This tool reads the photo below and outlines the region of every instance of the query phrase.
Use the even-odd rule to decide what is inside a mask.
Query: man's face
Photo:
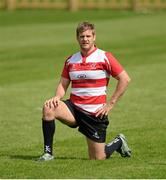
[[[79,44],[81,49],[85,51],[89,51],[94,47],[95,39],[95,34],[94,36],[92,30],[86,30],[86,31],[79,33],[78,37],[77,38]]]

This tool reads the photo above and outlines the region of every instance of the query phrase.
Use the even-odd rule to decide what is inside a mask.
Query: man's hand
[[[60,98],[56,96],[50,99],[45,102],[45,106],[49,107],[50,109],[53,108],[54,108],[58,107],[60,100]]]
[[[113,105],[109,103],[106,104],[102,107],[97,110],[96,113],[96,117],[100,117],[101,119],[105,116],[107,116],[110,111],[113,107]]]

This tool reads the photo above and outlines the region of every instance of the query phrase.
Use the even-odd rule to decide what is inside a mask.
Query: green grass
[[[166,95],[165,91],[166,87],[165,79],[166,63],[166,26],[165,22],[166,16],[166,12],[152,12],[144,13],[101,11],[83,11],[76,13],[71,13],[60,11],[44,11],[40,10],[30,11],[18,11],[12,12],[0,11],[0,178],[48,178],[133,178],[158,179],[166,178],[166,161],[165,156],[166,122],[165,113]],[[92,161],[88,160],[86,142],[83,136],[76,130],[67,127],[58,122],[54,144],[54,149],[56,160],[46,163],[39,163],[33,160],[42,154],[43,144],[41,125],[41,111],[43,102],[48,98],[54,95],[54,89],[58,82],[65,58],[79,49],[75,39],[75,28],[78,22],[89,19],[88,20],[95,22],[97,30],[97,43],[98,47],[112,52],[124,66],[132,78],[132,82],[123,98],[119,102],[109,116],[110,120],[107,136],[107,142],[119,133],[123,133],[127,136],[129,144],[133,152],[131,159],[123,159],[116,152],[109,160],[103,161]],[[108,91],[110,96],[115,86],[115,81],[112,80]]]

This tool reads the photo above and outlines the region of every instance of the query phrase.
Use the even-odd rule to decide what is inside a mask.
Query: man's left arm
[[[128,74],[124,69],[122,72],[115,77],[114,78],[118,81],[116,87],[116,88],[110,100],[110,101],[107,102],[106,105],[105,105],[96,112],[96,117],[100,116],[102,118],[104,116],[108,115],[108,114],[117,102],[119,99],[124,93],[127,88],[128,85],[131,79],[130,78]]]

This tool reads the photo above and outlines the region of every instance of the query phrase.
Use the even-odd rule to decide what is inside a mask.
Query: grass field
[[[0,11],[0,178],[33,178],[48,178],[117,178],[150,178],[166,178],[166,158],[165,154],[166,144],[166,120],[165,116],[166,98],[166,80],[165,76],[166,70],[166,12],[148,12],[144,13],[122,12],[96,11],[87,11],[69,14],[68,12],[54,11],[28,11],[22,11],[10,12]],[[41,111],[43,102],[48,98],[54,95],[55,86],[57,85],[63,64],[66,57],[78,50],[77,44],[75,40],[75,28],[78,22],[84,20],[88,20],[96,23],[97,33],[97,43],[98,47],[112,52],[124,66],[130,75],[132,79],[131,85],[125,95],[113,110],[109,116],[111,119],[107,135],[107,142],[119,133],[123,133],[128,137],[128,141],[133,153],[131,159],[123,159],[116,152],[109,160],[103,161],[92,161],[88,160],[86,143],[84,137],[75,130],[58,123],[56,133],[54,144],[55,160],[51,162],[41,163],[34,161],[43,151],[43,142],[41,128]],[[109,90],[110,96],[115,85],[115,81],[112,80]]]

